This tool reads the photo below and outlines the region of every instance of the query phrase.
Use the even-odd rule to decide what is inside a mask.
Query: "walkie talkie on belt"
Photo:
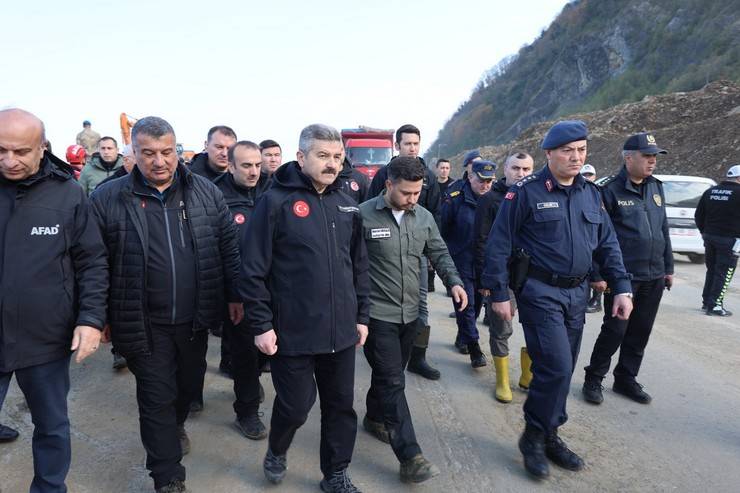
[[[513,253],[509,261],[508,269],[509,271],[509,287],[517,294],[523,286],[528,274],[531,257],[526,251],[521,248],[516,248]]]

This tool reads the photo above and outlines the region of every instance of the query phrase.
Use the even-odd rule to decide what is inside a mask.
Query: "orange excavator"
[[[138,119],[130,116],[125,113],[120,113],[120,124],[122,139],[125,145],[131,144],[131,131]],[[190,162],[195,154],[195,151],[189,150],[185,150],[181,143],[176,144],[178,154],[186,163]]]

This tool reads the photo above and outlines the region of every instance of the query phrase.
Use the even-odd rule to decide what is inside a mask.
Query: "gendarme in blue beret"
[[[485,160],[481,160],[472,162],[472,173],[476,174],[480,179],[485,180],[491,180],[495,178],[496,165],[494,162]]]
[[[471,163],[474,159],[482,157],[480,155],[480,153],[478,149],[470,151],[464,156],[463,164],[463,168],[464,167]]]
[[[568,143],[576,141],[587,140],[588,136],[588,130],[585,122],[578,120],[568,120],[558,122],[551,127],[542,142],[542,149],[546,150],[550,150],[558,148]]]

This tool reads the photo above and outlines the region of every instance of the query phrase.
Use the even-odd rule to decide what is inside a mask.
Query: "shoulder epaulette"
[[[517,182],[516,182],[514,186],[520,187],[532,182],[536,181],[539,177],[537,174],[532,174],[523,178]]]
[[[461,194],[461,191],[459,190],[458,190],[451,192],[449,195],[450,198],[453,198]]]
[[[597,186],[603,187],[614,181],[617,177],[618,175],[614,174],[607,177],[602,180],[600,180]],[[587,180],[587,182],[596,185],[596,184]]]

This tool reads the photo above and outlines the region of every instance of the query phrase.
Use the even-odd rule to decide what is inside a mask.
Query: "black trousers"
[[[271,359],[271,373],[276,396],[273,408],[269,438],[269,447],[274,454],[281,455],[286,454],[296,432],[305,422],[316,399],[317,391],[320,398],[321,422],[320,467],[325,477],[329,477],[332,473],[347,468],[351,460],[357,429],[357,416],[353,408],[355,363],[355,346],[333,353],[314,355],[284,356],[278,353]]]
[[[260,361],[259,356],[260,352],[254,344],[254,336],[248,330],[244,321],[235,327],[227,315],[223,322],[221,342],[221,365],[230,367],[233,376],[235,397],[234,410],[238,418],[254,415],[258,412],[259,404],[259,367]]]
[[[712,308],[717,305],[722,305],[726,291],[729,286],[738,262],[738,257],[734,256],[732,250],[736,238],[713,235],[703,234],[705,249],[705,262],[707,270],[702,297],[703,305]]]
[[[620,349],[619,359],[613,373],[615,380],[634,380],[638,374],[644,354],[658,310],[665,286],[665,281],[663,277],[649,281],[632,281],[633,301],[633,310],[628,320],[621,320],[615,317],[611,317],[614,297],[610,292],[604,295],[604,318],[600,333],[597,339],[591,356],[590,363],[585,369],[587,379],[591,378],[600,380],[604,378],[609,369],[612,356]]]
[[[404,369],[409,359],[412,346],[417,331],[418,321],[402,324],[370,319],[369,334],[364,347],[364,353],[372,369],[371,384],[366,397],[367,415],[369,419],[384,424],[390,436],[391,446],[399,461],[405,461],[421,453],[416,437],[405,393],[405,374]]]
[[[208,333],[204,330],[193,333],[192,323],[177,325],[151,325],[151,354],[127,357],[130,371],[135,375],[141,438],[147,454],[146,465],[157,489],[176,479],[185,480],[185,469],[181,464],[182,454],[177,429],[187,418],[190,403],[195,399],[200,389],[200,361],[205,358]]]

